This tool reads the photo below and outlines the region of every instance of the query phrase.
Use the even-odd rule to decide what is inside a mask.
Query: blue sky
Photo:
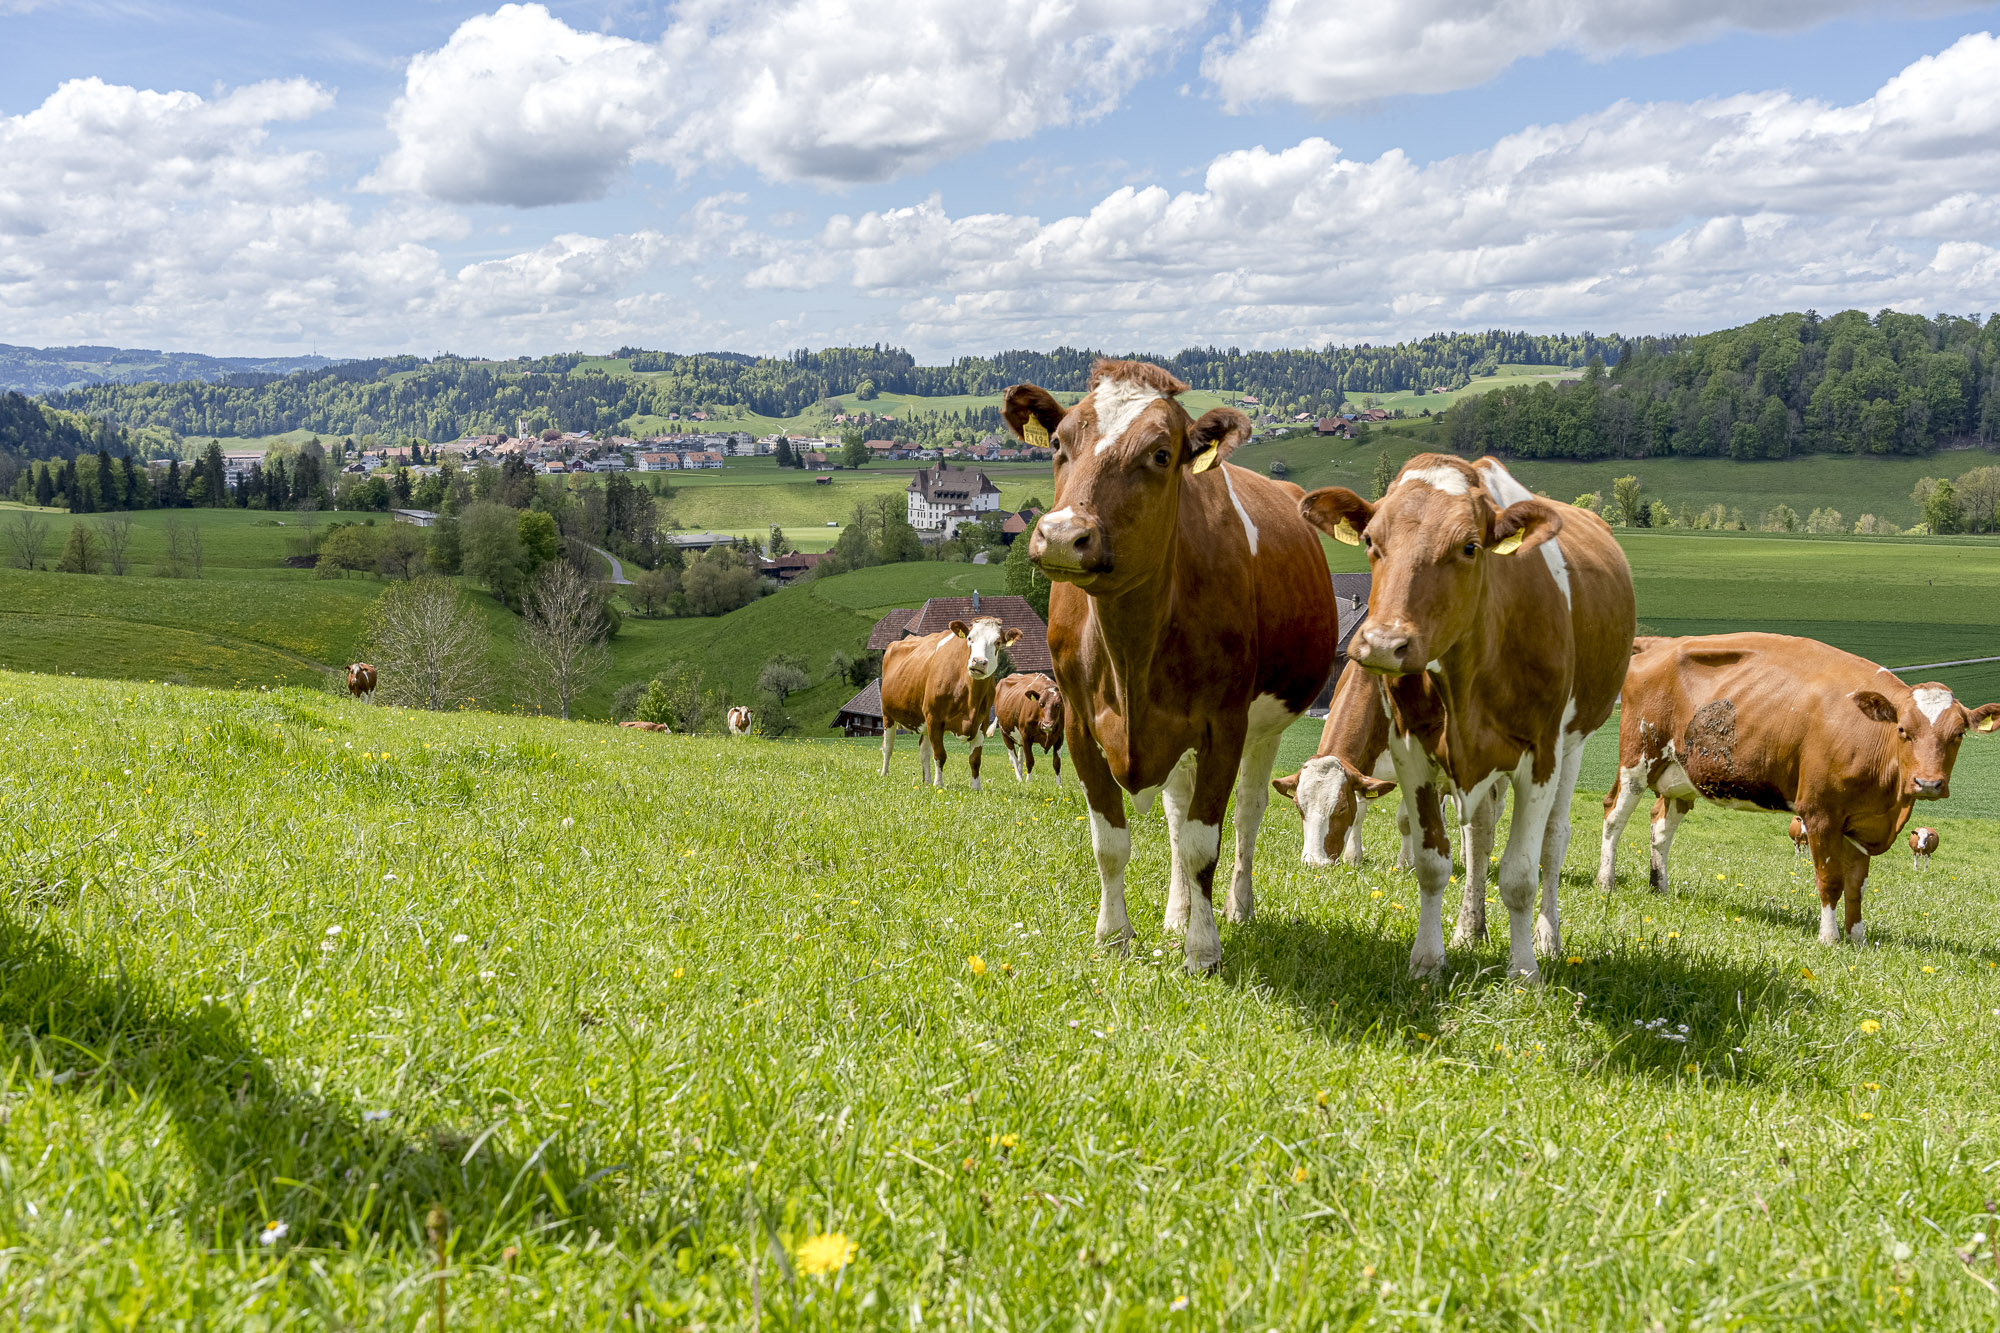
[[[533,352],[637,346],[765,352],[851,341],[899,343],[929,357],[1068,342],[1129,349],[1378,341],[1467,326],[1643,332],[1708,328],[1783,308],[2000,309],[2000,6],[1633,0],[1622,8],[1562,0],[1212,3],[1207,0],[899,0],[686,0],[676,3],[198,5],[149,0],[0,0],[0,342],[110,342],[227,353]]]

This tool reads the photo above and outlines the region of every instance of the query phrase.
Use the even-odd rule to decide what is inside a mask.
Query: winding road
[[[615,585],[630,585],[633,581],[625,576],[621,561],[605,549],[593,546],[591,548],[608,561],[611,569],[611,582]]]

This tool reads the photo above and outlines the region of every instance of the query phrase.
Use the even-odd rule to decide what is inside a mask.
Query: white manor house
[[[920,532],[943,532],[952,536],[962,522],[976,520],[984,514],[998,510],[1000,490],[983,472],[950,467],[940,460],[935,467],[917,473],[908,488],[908,522]]]

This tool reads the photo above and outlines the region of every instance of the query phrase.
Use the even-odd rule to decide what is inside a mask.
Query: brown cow
[[[1919,827],[1910,834],[1908,842],[1913,855],[1913,869],[1927,868],[1931,857],[1939,845],[1940,839],[1937,830],[1927,827]]]
[[[1804,823],[1821,897],[1821,942],[1865,941],[1860,905],[1871,858],[1889,850],[1917,800],[1944,799],[1963,734],[2000,725],[2000,703],[1967,710],[1940,684],[1908,686],[1874,663],[1814,640],[1764,633],[1741,633],[1700,637],[1641,639],[1626,681],[1620,731],[1620,779],[1607,798],[1598,883],[1608,889],[1614,880],[1617,839],[1647,788],[1658,794],[1653,819],[1651,882],[1657,892],[1668,888],[1668,857],[1675,830],[1697,795],[1733,808],[1795,812]],[[1845,926],[1836,920],[1836,906],[1845,900]]]
[[[751,708],[743,706],[732,706],[727,710],[726,721],[728,733],[733,736],[749,735],[754,720]]]
[[[1416,976],[1437,970],[1445,960],[1441,913],[1451,865],[1439,795],[1449,788],[1470,811],[1502,784],[1512,786],[1515,814],[1496,878],[1510,917],[1510,973],[1538,979],[1537,955],[1561,948],[1557,884],[1570,833],[1569,809],[1586,739],[1614,707],[1632,648],[1635,606],[1629,566],[1605,523],[1593,513],[1532,495],[1496,461],[1421,454],[1408,462],[1381,501],[1372,504],[1345,488],[1325,488],[1305,498],[1305,513],[1322,531],[1368,548],[1372,579],[1370,612],[1349,643],[1348,656],[1373,672],[1391,722],[1389,750],[1419,827],[1420,918],[1409,969]],[[1458,937],[1478,938],[1484,924],[1460,922]],[[1530,920],[1539,880],[1540,913]]]
[[[1250,434],[1243,414],[1220,407],[1192,420],[1175,399],[1188,386],[1154,364],[1101,360],[1094,365],[1089,394],[1069,409],[1036,385],[1015,385],[1005,397],[1004,420],[1023,440],[1054,446],[1054,509],[1041,516],[1028,555],[1052,581],[1048,641],[1065,707],[1065,740],[1087,797],[1101,892],[1096,937],[1120,949],[1132,938],[1123,879],[1132,848],[1123,793],[1142,814],[1163,791],[1171,862],[1165,929],[1186,929],[1184,956],[1189,971],[1212,971],[1222,958],[1212,899],[1222,821],[1235,788],[1235,865],[1226,909],[1232,920],[1249,920],[1254,910],[1252,871],[1257,832],[1270,797],[1271,769],[1282,733],[1310,704],[1330,674],[1338,616],[1321,545],[1298,515],[1298,488],[1223,462]]]
[[[1063,704],[1059,688],[1051,678],[1041,673],[1014,674],[999,682],[995,703],[995,716],[987,734],[999,733],[1019,781],[1032,775],[1034,746],[1041,745],[1051,758],[1057,784],[1061,785],[1061,747],[1063,743]]]
[[[350,664],[347,670],[347,686],[353,699],[361,699],[364,695],[372,704],[377,683],[377,675],[374,667],[370,664],[358,662]]]
[[[1317,752],[1297,773],[1273,780],[1273,787],[1292,801],[1306,824],[1302,858],[1307,865],[1332,865],[1336,858],[1354,867],[1362,864],[1361,820],[1362,802],[1376,799],[1396,789],[1394,763],[1388,752],[1389,727],[1376,684],[1366,669],[1350,660],[1336,685]],[[1504,796],[1497,790],[1468,807],[1461,807],[1461,842],[1466,872],[1455,944],[1484,935],[1485,873]],[[1408,803],[1399,803],[1397,822],[1402,844],[1395,868],[1412,869],[1416,863]]]
[[[894,642],[884,655],[880,692],[883,710],[882,776],[887,776],[898,725],[920,733],[920,779],[928,784],[943,786],[944,736],[948,731],[972,742],[969,764],[972,790],[979,790],[984,731],[994,703],[999,648],[1017,641],[1019,629],[1004,629],[998,618],[984,617],[970,623],[954,619],[946,632]]]
[[[666,733],[671,731],[667,724],[647,721],[634,720],[618,723],[620,728]]]
[[[1798,816],[1794,814],[1789,827],[1789,836],[1795,847],[1795,857],[1804,855],[1808,849],[1808,838],[1803,820]]]

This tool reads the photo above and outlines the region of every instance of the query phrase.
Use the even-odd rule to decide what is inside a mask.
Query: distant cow
[[[1019,781],[1032,775],[1034,747],[1040,744],[1051,758],[1057,784],[1061,785],[1061,749],[1064,738],[1064,712],[1061,692],[1052,678],[1040,673],[1014,674],[1003,679],[997,688],[994,719],[987,734],[999,733]]]
[[[365,697],[372,703],[377,683],[376,669],[370,664],[357,662],[349,665],[347,669],[347,686],[353,698],[358,699]]]
[[[1362,863],[1361,822],[1362,802],[1376,799],[1396,789],[1394,763],[1388,752],[1389,727],[1374,678],[1356,662],[1345,666],[1332,698],[1317,753],[1295,774],[1273,780],[1273,787],[1292,801],[1306,824],[1302,858],[1307,865],[1331,865],[1337,859],[1355,867]],[[1485,936],[1485,878],[1504,791],[1496,788],[1468,806],[1460,805],[1461,842],[1466,874],[1454,944],[1463,945]],[[1402,844],[1395,868],[1412,869],[1416,863],[1408,803],[1400,803],[1396,817]]]
[[[619,727],[627,729],[637,729],[652,732],[670,732],[670,728],[667,724],[654,722],[634,720],[618,723]]]
[[[920,781],[942,787],[946,732],[967,738],[973,744],[969,760],[972,790],[979,790],[984,730],[993,710],[999,649],[1020,639],[1019,629],[1004,629],[998,618],[982,617],[970,623],[954,619],[946,632],[894,642],[884,656],[880,691],[883,709],[882,775],[887,776],[898,725],[920,734]]]
[[[744,706],[731,706],[727,712],[726,721],[729,734],[733,736],[749,735],[753,722],[752,710]]]
[[[1821,901],[1821,943],[1863,942],[1862,897],[1871,857],[1887,853],[1918,800],[1945,799],[1961,740],[1969,729],[1989,731],[2000,724],[2000,703],[1965,709],[1942,684],[1908,686],[1874,663],[1816,641],[1762,632],[1685,638],[1639,639],[1624,689],[1618,781],[1607,797],[1598,884],[1612,885],[1618,838],[1646,789],[1658,794],[1653,817],[1651,883],[1660,892],[1668,886],[1668,857],[1675,830],[1697,795],[1733,808],[1796,812],[1807,835]],[[1835,909],[1845,901],[1844,923]]]
[[[1919,827],[1910,833],[1908,843],[1913,854],[1913,868],[1927,868],[1932,855],[1938,848],[1940,840],[1937,830],[1927,827]]]
[[[1222,822],[1235,789],[1235,861],[1226,910],[1232,920],[1249,921],[1254,911],[1252,871],[1257,833],[1268,804],[1272,766],[1283,731],[1310,705],[1331,673],[1338,616],[1320,542],[1298,514],[1299,489],[1224,461],[1251,433],[1247,417],[1222,407],[1193,420],[1176,400],[1189,386],[1156,365],[1100,359],[1083,400],[1067,408],[1039,386],[1017,385],[1005,395],[1003,417],[1017,437],[1054,450],[1054,508],[1039,518],[1027,555],[1051,580],[1048,641],[1065,707],[1065,741],[1087,797],[1101,892],[1096,938],[1120,949],[1132,938],[1123,882],[1131,848],[1124,793],[1141,814],[1163,792],[1171,863],[1164,927],[1185,930],[1184,965],[1197,973],[1219,967],[1222,947],[1212,904]]]
[[[1805,855],[1808,849],[1808,841],[1806,829],[1803,820],[1798,816],[1794,814],[1789,827],[1789,836],[1795,845],[1795,857]]]
[[[1445,960],[1441,915],[1451,864],[1440,796],[1452,791],[1469,812],[1502,784],[1512,786],[1515,811],[1496,879],[1510,918],[1510,974],[1538,978],[1537,955],[1560,949],[1558,881],[1570,834],[1569,810],[1587,736],[1611,715],[1632,649],[1635,605],[1629,566],[1603,519],[1587,511],[1533,495],[1491,457],[1474,464],[1443,454],[1410,459],[1381,500],[1373,504],[1343,487],[1317,490],[1304,501],[1305,515],[1325,533],[1368,549],[1372,580],[1369,612],[1349,643],[1349,657],[1372,672],[1390,723],[1389,751],[1419,827],[1420,918],[1409,969],[1414,976],[1437,970]],[[1457,937],[1478,936],[1462,921]]]

